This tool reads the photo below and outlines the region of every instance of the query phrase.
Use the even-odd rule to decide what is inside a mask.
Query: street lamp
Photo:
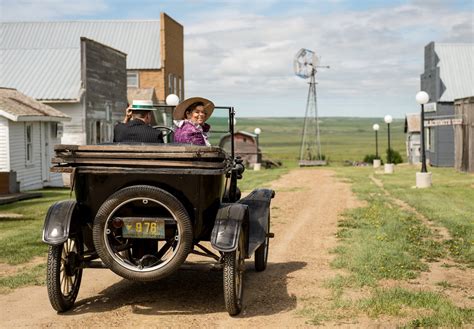
[[[429,95],[424,91],[419,91],[416,95],[416,99],[417,103],[421,105],[420,126],[421,141],[420,139],[421,147],[421,159],[422,165],[420,173],[416,173],[416,186],[420,188],[431,187],[431,173],[427,172],[426,164],[425,149],[425,142],[424,119],[424,106],[429,100]]]
[[[256,162],[254,165],[254,170],[260,170],[261,166],[261,162],[259,148],[259,136],[261,133],[261,129],[257,127],[257,128],[254,129],[254,133],[256,136],[256,140],[257,158]]]
[[[174,106],[178,105],[180,100],[178,96],[174,94],[169,94],[166,98],[166,104],[170,106]]]
[[[385,173],[393,173],[394,166],[392,162],[392,158],[391,153],[392,153],[390,143],[390,124],[393,120],[392,116],[390,115],[386,115],[384,118],[385,123],[387,123],[388,133],[388,145],[387,162],[384,167],[385,171]]]
[[[378,124],[374,124],[373,127],[374,132],[375,130],[375,139],[376,153],[375,158],[373,161],[373,167],[376,168],[380,167],[381,162],[379,158],[378,151],[378,132],[379,128],[380,128]]]

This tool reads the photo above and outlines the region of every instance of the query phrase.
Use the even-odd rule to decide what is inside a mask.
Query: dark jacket
[[[151,126],[138,119],[134,119],[136,120],[131,120],[127,123],[120,123],[115,126],[114,131],[114,142],[133,143],[163,143],[163,138],[161,132],[152,128]]]

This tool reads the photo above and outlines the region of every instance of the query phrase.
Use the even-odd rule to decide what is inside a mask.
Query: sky
[[[385,1],[365,0],[356,1],[346,0],[153,0],[0,0],[0,20],[5,21],[19,21],[129,19],[159,19],[160,12],[164,12],[184,26],[185,87],[186,97],[201,96],[213,100],[216,105],[234,106],[239,116],[274,117],[300,117],[305,115],[309,81],[295,76],[293,68],[294,55],[302,48],[313,50],[320,58],[320,65],[331,67],[318,69],[316,76],[318,113],[322,116],[380,117],[388,114],[401,119],[405,114],[420,111],[414,97],[420,89],[420,75],[423,71],[424,47],[431,41],[442,43],[474,43],[474,0],[389,0]]]

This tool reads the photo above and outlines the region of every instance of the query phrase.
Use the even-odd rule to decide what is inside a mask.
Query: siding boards
[[[6,147],[0,147],[0,171],[10,171],[9,156],[9,120],[3,117],[0,117],[0,145]]]
[[[36,122],[32,122],[32,131],[33,153],[32,164],[26,164],[25,130],[25,122],[10,122],[10,132],[9,136],[10,142],[10,156],[11,170],[17,171],[17,181],[20,182],[20,190],[38,189],[43,187],[41,173],[41,148],[40,123]]]
[[[84,106],[82,103],[59,103],[55,104],[47,104],[52,106],[58,110],[71,117],[71,121],[65,122],[63,124],[63,135],[61,139],[60,143],[65,144],[76,144],[81,145],[86,144],[85,119]]]
[[[100,142],[111,142],[113,137],[111,131],[114,123],[122,120],[127,103],[127,87],[126,54],[109,47],[85,38],[81,38],[81,57],[82,65],[81,76],[86,90],[85,97],[85,110],[86,116],[85,125],[88,136],[96,136],[97,132],[92,128],[98,121],[102,122],[96,128],[102,129],[100,141],[95,138],[89,138],[89,141]]]

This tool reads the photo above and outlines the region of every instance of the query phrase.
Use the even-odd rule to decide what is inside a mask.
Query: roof
[[[127,54],[127,69],[161,69],[160,46],[160,20],[102,20],[100,21],[65,21],[43,22],[7,22],[1,23],[2,39],[0,49],[49,49],[80,48],[80,38],[85,37],[116,49]]]
[[[15,121],[69,121],[71,118],[63,113],[51,107],[23,94],[15,89],[4,88],[0,88],[0,115],[10,120]]]
[[[80,48],[60,48],[56,49],[0,49],[0,58],[2,58],[0,80],[0,87],[8,87],[17,89],[31,97],[40,100],[79,100],[81,93],[81,59]]]
[[[128,104],[132,104],[133,100],[150,100],[154,103],[158,103],[157,102],[155,95],[155,89],[153,88],[128,88],[127,90]]]
[[[420,113],[409,113],[411,114],[406,114],[405,121],[405,126],[404,131],[405,133],[409,133],[418,132],[419,134],[421,128]]]
[[[435,52],[439,59],[437,65],[440,69],[440,78],[445,88],[446,88],[438,101],[443,102],[451,102],[455,99],[474,96],[474,44],[448,43],[435,43]]]
[[[0,87],[15,88],[35,99],[46,101],[59,100],[70,100],[79,101],[81,94],[81,37],[87,38],[127,54],[127,69],[161,69],[160,48],[160,20],[152,21],[81,21],[59,22],[8,22],[0,23],[1,42],[0,47]]]

